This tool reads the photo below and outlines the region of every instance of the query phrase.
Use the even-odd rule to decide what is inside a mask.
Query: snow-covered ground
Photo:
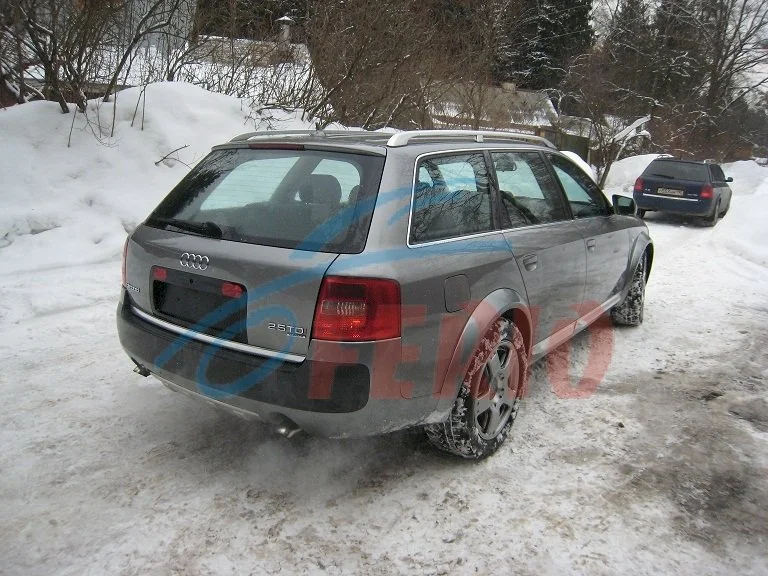
[[[749,162],[726,166],[736,192],[730,213],[713,230],[653,214],[647,221],[657,249],[642,328],[590,331],[534,368],[530,392],[510,440],[496,457],[470,464],[435,453],[413,433],[356,441],[275,437],[268,429],[219,413],[134,374],[117,341],[114,319],[123,237],[187,170],[181,162],[154,163],[179,146],[178,159],[190,165],[212,145],[248,128],[240,102],[179,84],[149,86],[144,131],[130,125],[139,91],[127,91],[118,97],[115,138],[101,146],[77,118],[71,148],[66,147],[71,119],[46,102],[0,111],[0,349],[0,385],[5,394],[0,413],[0,573],[7,574],[464,574],[768,574],[768,226],[768,170]],[[565,362],[575,380],[586,367],[591,338],[612,351],[609,369],[592,396],[568,400],[554,395],[548,374]],[[616,164],[606,192],[625,192],[651,158],[634,158]],[[111,124],[111,107],[101,107],[101,123]],[[285,126],[299,127],[300,121],[287,116]]]

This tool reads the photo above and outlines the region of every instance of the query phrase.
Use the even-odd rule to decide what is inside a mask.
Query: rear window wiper
[[[172,226],[176,228],[209,237],[218,239],[222,239],[222,229],[215,223],[210,221],[200,222],[187,221],[173,218],[155,217],[150,217],[147,222],[157,224],[164,226]]]
[[[651,176],[655,176],[670,179],[675,179],[675,177],[669,175],[656,173],[652,173]]]

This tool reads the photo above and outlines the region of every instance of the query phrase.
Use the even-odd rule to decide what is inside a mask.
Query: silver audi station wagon
[[[494,452],[508,435],[525,391],[528,366],[608,312],[618,324],[636,325],[642,321],[645,288],[654,256],[646,225],[636,217],[633,199],[614,196],[612,205],[587,174],[546,140],[523,134],[465,131],[421,131],[386,134],[361,131],[248,133],[217,147],[190,172],[127,239],[123,261],[123,287],[117,315],[120,341],[141,375],[153,375],[170,388],[206,400],[238,414],[267,420],[288,436],[300,430],[333,438],[377,434],[419,426],[436,447],[466,458],[482,458]]]

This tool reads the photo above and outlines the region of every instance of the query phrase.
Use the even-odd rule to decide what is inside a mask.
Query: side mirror
[[[612,199],[613,199],[614,212],[619,215],[635,216],[636,211],[636,206],[634,200],[631,198],[619,195],[613,195]]]
[[[725,181],[726,183],[730,183],[734,181],[735,180],[731,177],[727,177]]]

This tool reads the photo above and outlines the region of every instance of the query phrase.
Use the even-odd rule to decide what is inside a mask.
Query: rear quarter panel
[[[403,307],[401,349],[395,372],[403,398],[422,397],[439,393],[458,340],[470,317],[480,303],[490,294],[501,287],[507,287],[516,294],[515,299],[524,302],[525,290],[518,266],[501,232],[492,232],[478,237],[409,247],[407,241],[415,159],[412,153],[405,154],[399,150],[390,150],[365,251],[358,255],[340,255],[327,273],[396,279],[400,283]]]

